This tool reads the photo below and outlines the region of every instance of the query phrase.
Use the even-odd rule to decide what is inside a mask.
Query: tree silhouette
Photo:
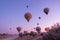
[[[56,23],[54,27],[53,25],[53,28],[50,29],[48,33],[44,36],[43,35],[43,40],[60,40],[60,25],[58,24],[57,26]]]

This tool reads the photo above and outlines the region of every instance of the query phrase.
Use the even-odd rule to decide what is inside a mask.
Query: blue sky
[[[43,31],[45,27],[49,27],[55,23],[60,22],[60,0],[0,0],[0,33],[7,33],[5,32],[10,33],[12,32],[14,35],[14,33],[18,33],[16,29],[16,27],[20,26],[22,29],[22,31],[27,30],[31,31],[33,28],[37,27],[37,25],[35,24],[39,23],[39,25],[42,29]],[[24,17],[24,15],[26,12],[30,12],[32,14],[32,18],[29,23],[27,21]],[[50,10],[48,15],[46,15],[43,11],[43,9],[46,7],[48,7]],[[26,5],[30,6],[29,7],[27,10]],[[38,19],[39,15],[41,18],[42,19]],[[11,29],[12,30],[9,29],[10,27]]]

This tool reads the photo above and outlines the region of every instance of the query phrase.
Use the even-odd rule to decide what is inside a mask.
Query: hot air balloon
[[[30,34],[26,31],[24,31],[24,36],[26,36]]]
[[[36,24],[39,25],[39,23]]]
[[[11,31],[11,28],[10,29]]]
[[[56,25],[59,27],[60,27],[60,25],[57,21]]]
[[[41,17],[38,18],[41,19]]]
[[[30,22],[28,21],[32,18],[32,14],[30,12],[26,12],[24,16],[27,21]]]
[[[40,27],[36,27],[36,30],[39,34],[41,29]]]
[[[49,27],[45,28],[45,31],[48,32],[49,31]]]
[[[25,6],[28,8],[28,5]]]
[[[33,29],[35,29],[34,27]]]
[[[29,31],[24,31],[25,34],[29,33],[27,32]]]
[[[44,13],[47,15],[49,11],[49,8],[44,8]]]
[[[21,27],[17,27],[17,31],[20,32],[21,31]]]

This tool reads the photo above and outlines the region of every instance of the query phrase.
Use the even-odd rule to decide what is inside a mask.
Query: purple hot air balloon
[[[21,29],[21,27],[18,27],[16,28],[19,33],[20,33]]]
[[[44,8],[44,13],[47,15],[49,11],[49,8]]]
[[[41,19],[41,17],[37,17],[40,19]]]
[[[36,27],[36,30],[39,34],[41,29],[40,27]]]
[[[30,6],[26,5],[27,8]]]

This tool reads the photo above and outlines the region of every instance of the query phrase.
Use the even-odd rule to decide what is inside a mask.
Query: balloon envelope
[[[17,27],[17,31],[20,32],[21,31],[21,27]]]
[[[41,19],[41,17],[38,18]]]
[[[39,23],[36,24],[39,25]]]
[[[11,31],[11,28],[10,29]]]
[[[32,14],[30,12],[27,12],[27,14],[26,12],[24,16],[25,18],[29,23],[29,20],[32,18]]]
[[[35,29],[34,27],[33,29]]]
[[[44,8],[44,13],[47,15],[49,11],[49,8]]]
[[[26,31],[24,31],[24,33],[29,33]]]
[[[44,29],[46,30],[44,31],[48,32],[49,31],[49,27]]]
[[[25,6],[28,8],[28,5]]]
[[[40,27],[36,27],[36,31],[40,31],[42,29]]]

